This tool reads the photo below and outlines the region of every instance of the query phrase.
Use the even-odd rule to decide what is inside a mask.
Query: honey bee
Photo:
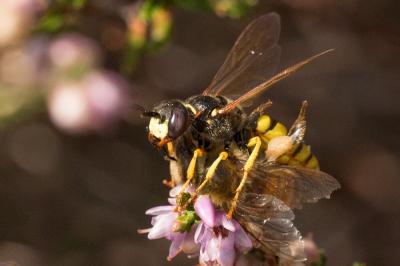
[[[301,208],[303,203],[315,202],[322,198],[328,198],[332,192],[340,187],[336,179],[319,170],[318,160],[312,153],[310,147],[304,143],[306,124],[305,114],[307,102],[303,102],[298,116],[289,130],[281,123],[267,115],[266,111],[271,105],[270,100],[247,113],[244,105],[279,81],[293,73],[316,58],[331,51],[331,49],[311,57],[274,75],[280,56],[278,41],[280,30],[280,17],[274,13],[269,13],[258,18],[248,25],[238,38],[224,63],[203,93],[184,100],[166,100],[157,105],[151,110],[142,110],[142,115],[150,118],[148,129],[148,139],[154,146],[163,151],[170,162],[171,180],[164,182],[171,186],[183,183],[181,196],[189,184],[195,185],[196,192],[192,199],[201,194],[208,194],[215,205],[225,210],[229,218],[235,218],[258,243],[257,249],[281,261],[304,261],[305,257],[300,233],[294,226],[292,221],[294,217],[292,209]],[[180,207],[184,208],[185,204],[181,203]]]

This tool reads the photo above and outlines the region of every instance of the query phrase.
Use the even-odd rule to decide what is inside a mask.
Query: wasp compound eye
[[[171,117],[169,121],[168,128],[168,134],[170,138],[175,139],[181,135],[183,134],[186,129],[188,124],[189,116],[187,109],[181,104],[179,103],[174,106],[171,111]]]

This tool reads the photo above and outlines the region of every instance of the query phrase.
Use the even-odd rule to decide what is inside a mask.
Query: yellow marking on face
[[[218,109],[215,108],[211,113],[211,116],[214,117],[218,114]]]
[[[168,133],[168,120],[165,120],[162,124],[159,118],[154,118],[154,117],[150,119],[149,126],[149,130],[152,135],[160,139],[167,137]]]

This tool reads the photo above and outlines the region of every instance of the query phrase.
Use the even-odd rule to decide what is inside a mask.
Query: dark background
[[[319,59],[271,89],[266,96],[274,101],[271,115],[289,125],[294,120],[302,100],[309,100],[307,141],[318,156],[322,169],[336,177],[343,187],[330,198],[297,211],[296,223],[304,235],[311,231],[318,245],[326,251],[329,265],[350,265],[355,261],[365,262],[369,265],[396,265],[400,259],[400,211],[400,163],[399,159],[400,113],[400,63],[400,21],[398,1],[361,0],[339,1],[297,0],[262,1],[249,15],[239,20],[221,19],[212,14],[174,10],[175,26],[171,42],[159,53],[145,57],[132,81],[138,102],[149,107],[161,100],[174,97],[183,98],[201,92],[211,79],[238,35],[248,22],[259,15],[273,11],[280,13],[282,26],[281,41],[282,51],[281,67],[285,67],[323,50],[335,48],[335,52]],[[168,189],[161,184],[162,179],[168,178],[168,165],[146,140],[145,121],[126,123],[112,133],[105,135],[70,136],[59,131],[52,126],[45,114],[32,120],[7,126],[0,130],[0,261],[14,261],[23,266],[52,265],[103,265],[111,266],[134,265],[193,265],[196,261],[189,261],[181,255],[169,264],[165,259],[168,253],[168,240],[149,241],[145,236],[136,234],[136,229],[149,227],[150,218],[144,215],[145,210],[153,206],[165,204]]]

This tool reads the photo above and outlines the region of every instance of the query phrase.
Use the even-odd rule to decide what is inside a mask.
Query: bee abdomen
[[[261,138],[263,142],[268,143],[271,139],[279,136],[283,136],[287,135],[287,129],[283,124],[267,115],[264,115],[260,116],[257,122],[257,127],[256,129],[257,133]]]
[[[300,143],[293,147],[291,151],[285,154],[278,158],[278,162],[282,164],[295,165],[301,165],[301,166],[313,169],[318,169],[319,165],[318,161],[315,155],[313,155],[310,146],[304,143]],[[264,148],[268,147],[268,142],[272,139],[276,137],[283,136],[287,135],[288,131],[286,127],[283,124],[267,115],[263,115],[258,118],[256,132],[260,137],[263,143]]]
[[[301,165],[301,166],[313,169],[318,169],[319,165],[318,161],[316,157],[312,152],[310,146],[304,143],[299,143],[301,144],[296,145],[291,151],[284,155],[278,158],[278,162],[282,164],[295,165]]]

